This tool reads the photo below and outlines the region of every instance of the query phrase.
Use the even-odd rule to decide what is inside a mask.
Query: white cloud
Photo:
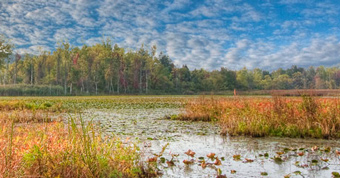
[[[291,5],[294,4],[304,4],[311,3],[314,1],[312,0],[281,0],[280,3],[283,4]]]
[[[249,42],[245,40],[238,41],[235,48],[231,48],[225,57],[224,65],[227,67],[239,69],[245,67],[252,69],[258,67],[265,69],[272,70],[276,69],[280,67],[284,68],[288,68],[293,65],[297,65],[302,67],[326,65],[327,66],[338,64],[340,59],[340,40],[334,36],[330,36],[325,39],[319,38],[314,38],[308,43],[304,46],[296,42],[292,42],[291,44],[280,46],[278,46],[272,43],[258,42]]]
[[[28,48],[16,48],[14,51],[14,53],[17,53],[22,55],[27,54],[39,55],[41,52],[45,51],[49,51],[53,50],[48,46],[38,45],[33,45]]]
[[[90,45],[101,42],[104,36],[113,38],[113,42],[130,49],[138,49],[143,43],[147,48],[156,43],[158,51],[163,51],[171,57],[177,65],[187,64],[191,68],[205,68],[211,70],[224,66],[232,69],[261,67],[267,69],[273,69],[279,67],[289,67],[293,64],[300,64],[304,66],[337,63],[336,57],[339,53],[336,49],[339,45],[339,36],[333,38],[332,34],[339,34],[339,7],[329,2],[315,2],[311,0],[296,0],[266,1],[256,5],[243,0],[206,0],[200,4],[189,0],[160,1],[154,0],[145,1],[125,0],[103,0],[99,1],[85,0],[39,0],[35,1],[19,0],[3,0],[0,6],[0,33],[6,34],[17,47],[18,51],[38,53],[38,45],[47,50],[53,50],[58,41],[68,39],[72,45],[80,45],[84,43]],[[280,18],[275,6],[279,3],[284,12],[295,14],[298,18]],[[316,27],[325,28],[319,31]],[[303,8],[299,7],[302,3]]]

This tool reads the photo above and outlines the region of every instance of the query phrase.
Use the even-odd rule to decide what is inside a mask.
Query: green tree
[[[281,74],[283,75],[280,75],[276,78],[273,79],[273,87],[276,89],[291,89],[291,82],[292,82],[289,76],[290,75],[285,74]]]
[[[226,68],[222,67],[220,70],[221,76],[222,74],[223,85],[222,90],[234,90],[236,87],[236,81],[237,75],[235,71],[229,70]]]
[[[253,84],[253,77],[251,73],[245,68],[242,69],[238,71],[237,72],[237,83],[238,89],[244,90],[253,89],[254,85]]]

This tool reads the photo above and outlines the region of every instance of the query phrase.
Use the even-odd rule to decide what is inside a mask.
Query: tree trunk
[[[16,84],[17,76],[17,61],[15,64],[15,70],[14,79],[13,83]]]
[[[148,75],[146,74],[148,74],[147,70],[145,75],[147,76],[145,76],[146,84],[145,89],[147,95],[148,92]]]
[[[57,69],[56,73],[57,71],[56,78],[56,84],[59,85],[60,75],[60,59],[59,54],[58,52],[57,61]]]
[[[117,92],[119,95],[119,91],[120,85],[119,87],[120,82],[120,78],[118,74],[117,77],[118,75],[117,84]]]
[[[33,70],[34,70],[32,66],[32,61],[30,67],[31,68],[30,73],[31,71],[30,80],[31,85],[33,85]]]
[[[64,82],[64,95],[68,94],[67,93],[67,84],[65,80]]]
[[[5,80],[4,85],[5,83],[5,86],[8,81],[8,74],[9,64],[9,60],[7,60],[6,68],[5,75]]]
[[[85,89],[84,84],[84,80],[82,78],[82,83],[81,92],[82,94]]]
[[[114,92],[113,81],[113,77],[111,77],[110,82],[110,93],[113,93]]]
[[[64,94],[67,95],[67,76],[68,78],[67,74],[68,76],[67,69],[67,65],[65,60],[64,69]]]
[[[97,96],[98,92],[98,86],[97,88],[98,82],[95,82],[96,94]]]
[[[72,95],[72,87],[73,83],[71,81],[70,90],[70,95]]]

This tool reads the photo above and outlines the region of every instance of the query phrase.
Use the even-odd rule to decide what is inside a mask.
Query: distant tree
[[[320,66],[316,68],[312,67],[306,69],[293,65],[291,68],[285,69],[280,68],[271,72],[257,68],[251,70],[244,68],[237,70],[232,70],[222,67],[218,70],[209,71],[202,68],[198,69],[190,70],[187,65],[175,66],[169,56],[161,52],[156,57],[157,51],[157,46],[152,46],[149,50],[142,45],[138,50],[126,50],[116,44],[113,47],[110,39],[103,40],[102,42],[91,46],[85,45],[81,47],[73,47],[66,41],[59,42],[55,50],[52,52],[41,51],[39,55],[26,54],[22,56],[18,55],[11,55],[13,47],[3,38],[0,40],[0,83],[5,84],[11,83],[16,84],[43,85],[49,85],[50,90],[49,94],[73,94],[109,94],[133,93],[148,94],[160,94],[171,93],[186,94],[203,92],[232,90],[236,89],[241,90],[300,89],[314,88],[325,89],[334,89],[340,87],[340,67],[328,67]],[[59,88],[52,92],[52,87]]]
[[[179,77],[180,81],[180,91],[183,92],[191,92],[189,91],[191,79],[191,73],[188,67],[186,66],[188,65],[183,65],[182,68],[179,69],[178,72]]]
[[[33,85],[34,84],[34,80],[35,76],[34,78],[35,73],[34,75],[35,69],[34,69],[36,58],[36,56],[28,55],[30,54],[25,54],[24,60],[24,64],[22,65],[24,65],[23,70],[25,71],[24,74],[25,72],[25,77],[24,82],[27,84]]]
[[[268,90],[273,89],[273,82],[271,77],[269,76],[271,75],[265,75],[263,80],[261,81],[261,85],[263,89]]]
[[[290,76],[288,77],[292,77],[294,74],[295,73],[299,72],[302,73],[304,72],[304,69],[300,67],[298,67],[295,65],[292,66],[292,67],[286,70],[286,74]]]
[[[337,70],[333,75],[334,80],[337,87],[338,89],[340,85],[340,70]]]
[[[221,82],[223,83],[222,90],[232,90],[236,88],[236,72],[231,70],[229,70],[226,68],[222,67],[220,70],[220,71],[222,78],[223,81]]]
[[[324,66],[319,66],[316,70],[316,74],[314,79],[315,81],[315,88],[318,89],[325,89],[326,87],[326,83],[328,80],[328,75]]]
[[[304,88],[307,89],[314,89],[315,87],[315,78],[316,72],[314,68],[314,66],[313,68],[312,66],[308,68],[304,74],[305,78],[304,83]]]
[[[276,70],[271,73],[271,77],[274,79],[278,78],[280,75],[286,74],[286,71],[284,69],[280,68]]]
[[[224,77],[221,72],[217,70],[213,70],[210,74],[210,79],[212,83],[212,87],[211,90],[217,91],[221,91],[225,90],[225,84]]]
[[[290,75],[285,74],[281,74],[283,75],[280,75],[276,78],[273,79],[273,88],[276,89],[289,89],[293,88],[291,86],[291,82],[292,82],[289,76]]]
[[[254,85],[253,84],[253,76],[250,71],[249,71],[245,68],[242,69],[238,71],[237,72],[237,83],[238,89],[246,90],[253,89]]]
[[[304,87],[303,74],[300,72],[295,72],[294,74],[293,72],[292,79],[292,87],[294,87],[296,89],[303,89]]]
[[[14,84],[18,83],[17,82],[18,69],[18,65],[20,61],[21,57],[21,55],[17,53],[16,53],[15,57],[14,68],[13,83]]]
[[[256,68],[252,71],[253,79],[254,89],[263,89],[263,85],[262,87],[261,83],[263,79],[263,71],[261,69],[257,68]]]

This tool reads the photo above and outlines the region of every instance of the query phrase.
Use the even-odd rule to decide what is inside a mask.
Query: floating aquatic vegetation
[[[245,163],[251,163],[255,161],[252,159],[244,158],[246,159],[242,162]]]
[[[149,158],[148,157],[148,162],[157,162],[158,157],[156,155],[155,157]]]
[[[301,171],[294,171],[293,173],[297,175],[301,175]]]
[[[190,160],[183,160],[183,162],[185,165],[189,165],[194,163],[194,160],[192,159]]]
[[[217,156],[216,159],[214,163],[214,165],[218,165],[217,166],[221,165],[221,162],[218,158]]]
[[[215,153],[209,153],[208,155],[207,153],[207,157],[211,159],[214,159],[215,155]]]
[[[286,152],[276,152],[276,154],[280,156],[281,155],[285,153]]]
[[[332,172],[332,176],[335,178],[340,178],[340,176],[339,172]]]
[[[201,166],[203,169],[206,168],[207,164],[204,159],[201,163]]]
[[[261,172],[262,177],[263,176],[267,176],[269,174],[266,172]]]
[[[241,159],[241,155],[233,155],[233,159],[236,161],[242,160]]]
[[[193,151],[189,149],[187,152],[184,153],[189,156],[194,157],[195,153],[194,151],[193,153]]]
[[[322,161],[327,162],[330,160],[327,158],[321,158]]]
[[[166,159],[164,157],[160,157],[160,161],[161,163],[165,163],[166,161]]]
[[[314,152],[319,150],[319,147],[315,146],[314,145],[311,149],[311,151],[313,151]]]
[[[169,160],[171,161],[166,161],[167,165],[170,167],[175,166],[175,164],[173,160]]]
[[[226,175],[222,175],[222,171],[219,167],[217,170],[217,178],[227,178]]]
[[[285,178],[290,178],[291,176],[292,175],[288,174],[283,177]]]
[[[278,156],[274,156],[273,161],[274,159],[274,162],[279,164],[283,162],[283,161],[282,157],[277,155]]]

